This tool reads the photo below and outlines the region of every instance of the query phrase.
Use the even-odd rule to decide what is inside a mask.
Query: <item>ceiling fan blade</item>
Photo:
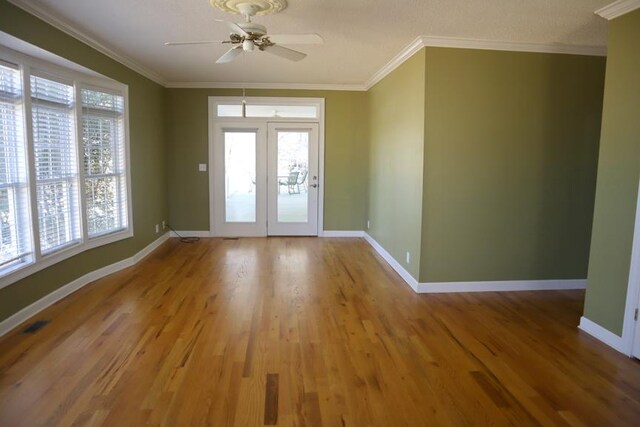
[[[265,47],[264,51],[286,59],[293,61],[299,61],[305,58],[307,55],[301,52],[286,48],[279,45],[270,45],[272,46]]]
[[[218,22],[220,22],[225,24],[232,32],[232,33],[245,37],[250,37],[250,35],[237,24],[233,22],[217,19],[215,20]]]
[[[191,45],[195,45],[214,44],[218,44],[225,43],[225,41],[187,41],[185,42],[165,42],[164,45],[167,46],[172,46]]]
[[[223,64],[228,63],[232,61],[239,55],[242,53],[242,45],[239,45],[232,48],[216,60],[217,65],[218,64]]]
[[[319,35],[314,33],[312,34],[303,34],[269,35],[266,36],[274,43],[279,44],[323,44],[324,42],[323,38]]]

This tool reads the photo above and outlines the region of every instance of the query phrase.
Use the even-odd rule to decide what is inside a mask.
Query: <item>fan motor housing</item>
[[[266,27],[262,25],[252,22],[240,22],[236,24],[241,27],[244,31],[252,35],[261,36],[265,35],[267,32]]]

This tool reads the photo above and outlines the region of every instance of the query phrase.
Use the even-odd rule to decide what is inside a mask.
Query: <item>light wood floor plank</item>
[[[614,426],[637,425],[640,418],[640,364],[621,355],[577,330],[584,291],[565,291],[416,295],[362,239],[273,238],[205,239],[190,245],[171,239],[140,264],[90,284],[31,319],[51,321],[35,334],[22,334],[20,328],[0,339],[0,426],[72,425],[116,426],[259,426],[410,426],[509,425]]]

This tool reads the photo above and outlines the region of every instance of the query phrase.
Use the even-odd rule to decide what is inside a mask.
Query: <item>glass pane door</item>
[[[211,220],[213,236],[230,236],[303,235],[314,236],[318,234],[318,196],[320,190],[318,176],[318,125],[314,123],[302,123],[280,122],[276,123],[233,121],[217,122],[212,125],[212,136],[210,156],[212,186],[211,199]]]
[[[318,133],[317,124],[299,123],[270,123],[268,135],[269,162],[268,167],[269,180],[268,217],[268,235],[317,235],[318,231],[317,222],[318,188]]]
[[[290,131],[277,131],[277,150],[278,195],[276,200],[277,206],[277,221],[281,223],[308,223],[308,185],[307,181],[309,160],[309,131]]]
[[[225,214],[226,222],[256,222],[256,150],[257,132],[224,131],[225,171]]]
[[[214,234],[220,236],[255,236],[266,235],[266,128],[265,124],[249,123],[216,123],[214,131],[212,157],[210,162],[213,166],[212,174],[213,180],[213,211],[212,220]]]

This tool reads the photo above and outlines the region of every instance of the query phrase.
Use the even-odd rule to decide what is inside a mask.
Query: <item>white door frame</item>
[[[226,132],[255,132],[256,136],[255,193],[255,206],[256,222],[225,222],[226,206],[225,202],[214,207],[214,229],[217,228],[216,236],[225,237],[261,236],[267,234],[267,222],[260,220],[266,216],[267,197],[266,186],[266,165],[259,160],[267,156],[267,128],[266,123],[249,121],[241,123],[236,122],[230,123],[219,121],[214,124],[214,132],[219,138],[217,147],[213,147],[213,160],[210,175],[215,178],[211,182],[214,196],[213,200],[225,200],[224,178],[226,169],[224,154],[216,157],[216,153],[220,154],[225,152],[225,142],[224,137]]]
[[[215,226],[215,203],[214,172],[213,167],[214,163],[214,140],[216,131],[215,124],[221,122],[235,124],[262,122],[266,124],[272,122],[287,122],[318,123],[318,183],[319,187],[318,198],[318,237],[322,236],[324,232],[324,193],[325,149],[325,98],[273,97],[245,97],[247,104],[260,105],[313,105],[318,107],[318,118],[285,118],[271,117],[265,118],[217,117],[217,104],[230,104],[241,105],[243,98],[228,96],[209,96],[208,101],[208,168],[209,202],[209,236],[218,236]]]
[[[638,307],[640,303],[640,183],[639,181],[633,240],[631,256],[631,261],[623,322],[622,341],[622,353],[632,356],[634,345],[634,341],[639,322],[635,320],[635,311]]]
[[[267,168],[269,179],[267,190],[267,207],[268,229],[267,234],[272,236],[285,235],[298,235],[302,236],[317,235],[319,230],[317,218],[319,190],[322,188],[318,186],[318,171],[319,167],[318,160],[318,123],[276,123],[272,122],[268,124],[268,133]],[[307,163],[308,161],[308,174],[306,178],[308,184],[307,199],[307,207],[315,208],[315,212],[309,209],[306,222],[279,222],[278,217],[280,188],[278,177],[278,158],[279,152],[278,131],[302,132],[307,133],[309,145]]]

